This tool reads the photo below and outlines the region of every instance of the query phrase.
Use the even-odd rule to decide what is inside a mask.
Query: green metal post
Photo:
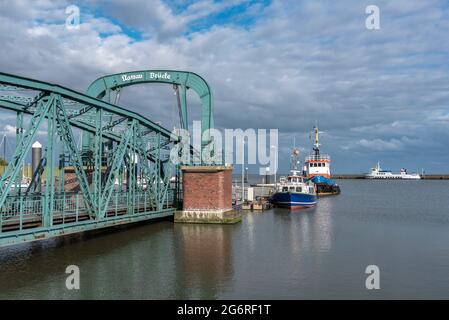
[[[102,134],[102,111],[99,107],[96,110],[95,126],[96,125],[95,143],[94,154],[94,164],[93,187],[93,200],[97,208],[100,208],[101,204],[101,187],[102,165],[102,139],[103,141]],[[102,217],[100,214],[99,218],[101,219]]]
[[[65,195],[65,153],[64,149],[65,149],[62,138],[61,136],[60,142],[62,150],[62,153],[60,154],[59,167],[58,187],[58,192]]]
[[[159,132],[157,135],[157,144],[158,148],[157,149],[156,166],[157,170],[156,175],[156,192],[157,206],[157,210],[161,210],[162,206],[161,205],[161,190],[160,185],[161,177],[160,173],[161,167],[161,160],[160,155],[161,157],[161,151],[160,147],[161,137]]]
[[[18,197],[19,206],[20,220],[20,229],[22,229],[23,219],[23,199],[21,193],[21,188],[23,172],[24,168],[22,164],[21,169],[22,175],[18,176],[16,182],[16,186]],[[17,112],[16,134],[16,137],[17,145],[21,145],[23,137],[23,112]]]
[[[16,144],[19,145],[22,143],[23,131],[23,113],[21,112],[17,112],[16,127]],[[15,189],[20,199],[21,191],[21,184],[23,173],[23,163],[20,163],[20,170],[22,174],[19,176],[17,176],[16,181]]]
[[[182,119],[180,119],[181,123],[182,129],[188,130],[188,121],[187,102],[187,98],[186,85],[183,84],[179,87],[181,87],[180,94],[181,109]]]
[[[129,212],[130,214],[135,213],[136,205],[135,201],[135,197],[137,186],[137,167],[136,163],[137,157],[136,149],[137,127],[138,126],[134,126],[132,139],[131,146],[130,151],[131,149],[131,162],[129,166],[130,166],[130,185],[128,189],[128,206]]]
[[[47,161],[46,159],[45,178],[45,195],[44,200],[43,223],[43,227],[48,227],[52,226],[53,220],[54,195],[55,191],[54,186],[54,144],[54,138],[56,135],[56,111],[55,102],[53,102],[51,107],[48,113],[48,141],[46,153]]]

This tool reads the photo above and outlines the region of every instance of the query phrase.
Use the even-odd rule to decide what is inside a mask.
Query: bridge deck
[[[44,228],[44,220],[41,209],[43,200],[22,201],[22,210],[19,209],[20,205],[18,201],[13,202],[14,206],[6,206],[11,210],[8,212],[2,209],[0,216],[0,246],[12,245],[24,242],[46,239],[47,238],[113,226],[164,217],[168,217],[173,215],[174,209],[171,202],[166,202],[159,211],[151,206],[149,202],[141,202],[134,203],[131,210],[129,210],[127,204],[116,201],[107,211],[104,218],[98,219],[90,216],[85,208],[81,205],[80,196],[64,198],[64,204],[74,202],[77,204],[70,209],[66,206],[61,207],[53,212],[51,225]],[[55,207],[57,207],[59,201],[55,201]]]

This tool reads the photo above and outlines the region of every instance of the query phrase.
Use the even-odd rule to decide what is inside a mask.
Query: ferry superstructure
[[[384,170],[380,167],[380,163],[378,162],[376,166],[372,168],[370,172],[365,175],[365,178],[370,179],[393,179],[414,180],[420,180],[421,176],[417,173],[408,174],[406,169],[401,169],[400,173],[394,173],[393,174],[391,170]]]
[[[318,125],[313,128],[314,141],[313,150],[311,154],[306,157],[305,162],[305,167],[304,169],[306,177],[312,180],[317,186],[317,195],[325,195],[340,194],[340,188],[331,178],[331,173],[330,169],[331,163],[331,159],[329,155],[323,154],[320,153],[319,132]]]

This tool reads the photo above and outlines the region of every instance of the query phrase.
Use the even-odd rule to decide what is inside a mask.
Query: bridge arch
[[[121,88],[133,85],[148,83],[165,83],[179,86],[180,90],[181,124],[182,129],[188,130],[188,119],[187,100],[186,93],[187,89],[192,89],[200,97],[202,108],[202,133],[209,129],[213,128],[213,96],[212,91],[209,85],[202,77],[195,73],[183,71],[167,70],[148,70],[144,71],[136,71],[114,74],[101,77],[94,81],[87,89],[87,95],[110,102],[111,96],[111,92]]]

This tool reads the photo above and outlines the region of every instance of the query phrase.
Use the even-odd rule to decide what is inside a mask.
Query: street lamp
[[[277,184],[277,156],[278,158],[277,151],[277,147],[273,145],[270,147],[273,149],[275,149],[275,163],[274,167],[275,181],[275,187]]]

